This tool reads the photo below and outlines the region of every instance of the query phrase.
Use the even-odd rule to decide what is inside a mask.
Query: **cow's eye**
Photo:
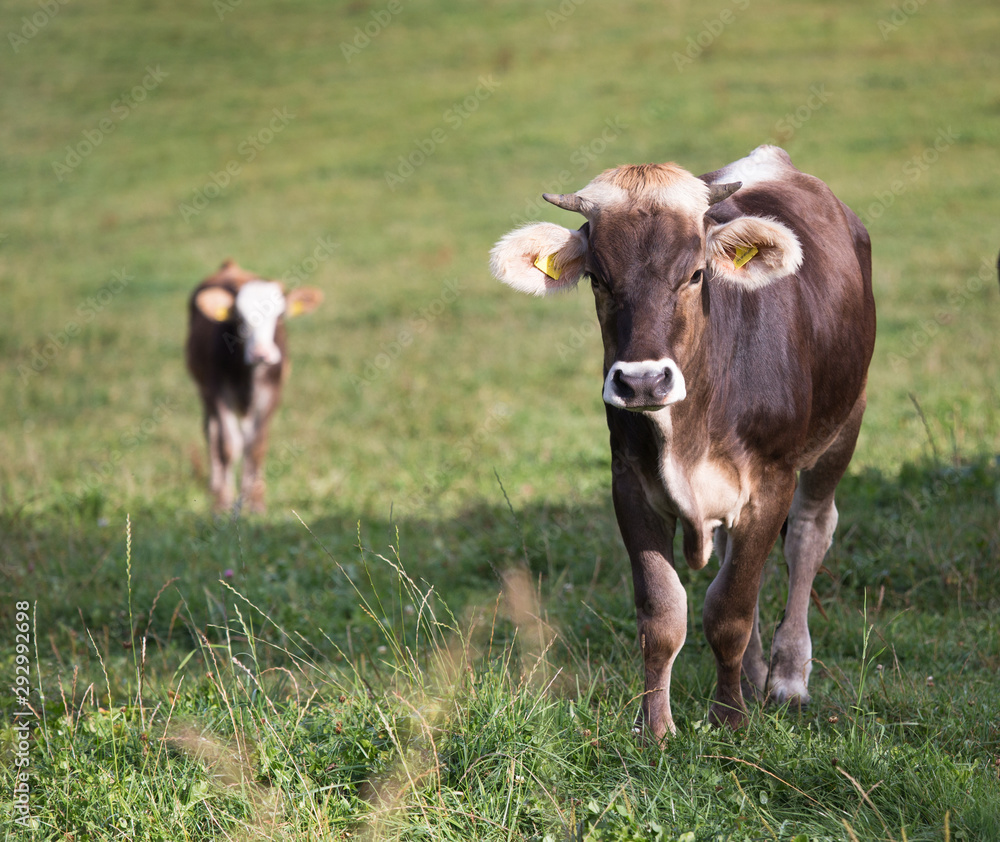
[[[699,284],[703,281],[704,277],[704,269],[700,269],[695,271],[691,277],[690,282],[691,285],[695,285]]]

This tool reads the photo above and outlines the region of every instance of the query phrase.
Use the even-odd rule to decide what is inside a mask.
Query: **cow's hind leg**
[[[865,406],[865,397],[863,393],[844,427],[813,468],[802,471],[789,514],[784,549],[789,578],[788,596],[784,616],[772,643],[767,692],[770,702],[802,704],[810,701],[807,686],[812,664],[811,640],[808,627],[808,612],[814,579],[831,544],[838,517],[834,499],[836,487],[846,470],[854,451]]]

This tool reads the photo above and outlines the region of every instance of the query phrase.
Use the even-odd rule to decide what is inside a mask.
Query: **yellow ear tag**
[[[747,263],[758,253],[758,248],[752,245],[750,246],[736,246],[736,255],[733,261],[734,268],[738,269],[743,267]]]
[[[229,317],[230,312],[230,308],[224,307],[219,307],[215,312],[215,320],[221,322],[227,321]]]
[[[539,255],[534,262],[535,267],[554,280],[558,280],[561,274],[561,269],[557,263],[555,254]]]
[[[299,301],[294,301],[289,308],[289,317],[295,317],[301,315],[304,311],[304,305]]]

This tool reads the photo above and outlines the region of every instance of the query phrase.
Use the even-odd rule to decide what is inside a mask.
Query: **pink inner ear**
[[[802,262],[801,246],[794,232],[785,225],[775,220],[758,217],[740,217],[730,222],[713,228],[708,232],[707,255],[716,275],[720,278],[750,289],[759,288],[796,271]],[[736,266],[739,250],[752,244],[758,251],[741,266]]]
[[[491,251],[491,271],[497,279],[520,291],[537,295],[543,295],[553,291],[570,287],[577,283],[582,272],[586,249],[586,239],[579,231],[572,231],[552,223],[536,223],[509,233],[498,242]],[[554,278],[536,263],[551,265],[545,261],[550,258],[559,267],[559,279]]]
[[[208,318],[215,321],[222,321],[226,319],[234,306],[235,300],[234,296],[226,290],[218,287],[210,287],[203,290],[196,296],[195,303],[200,312]]]
[[[322,291],[317,288],[307,287],[299,287],[287,293],[286,298],[288,310],[288,315],[291,317],[310,312],[317,308],[322,302],[324,297]]]

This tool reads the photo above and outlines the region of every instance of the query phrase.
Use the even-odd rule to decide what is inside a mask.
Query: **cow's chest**
[[[676,440],[668,409],[651,414],[657,447],[657,464],[642,472],[642,483],[645,496],[651,507],[667,517],[680,519],[686,530],[693,532],[698,538],[691,547],[695,557],[688,557],[688,563],[695,567],[701,567],[707,562],[711,552],[713,531],[721,526],[729,530],[738,524],[743,509],[749,498],[749,483],[732,460],[710,456],[708,446],[693,454]]]

